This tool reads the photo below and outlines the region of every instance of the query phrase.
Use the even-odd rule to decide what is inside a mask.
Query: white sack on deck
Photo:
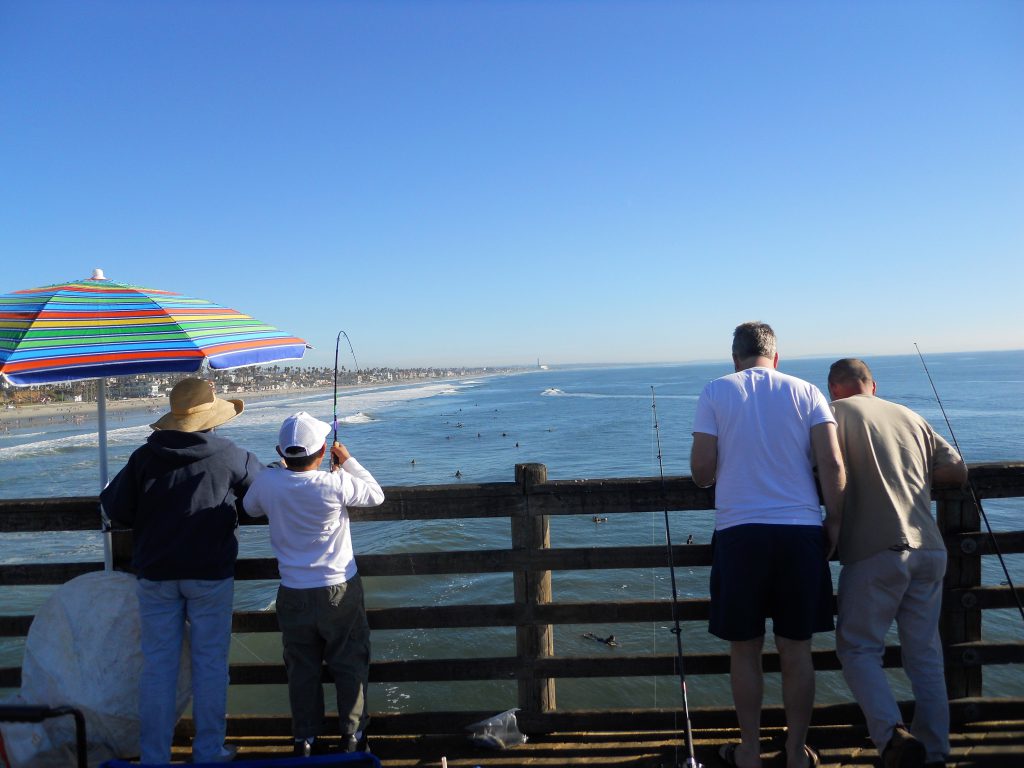
[[[138,756],[139,750],[138,686],[142,668],[136,577],[122,572],[102,571],[85,574],[60,586],[35,615],[26,639],[20,696],[6,703],[76,707],[84,713],[90,766],[109,759]],[[63,716],[36,724],[0,723],[6,751],[15,768],[64,768],[75,764],[75,730],[73,717]],[[178,716],[184,712],[190,696],[187,635],[178,682]]]

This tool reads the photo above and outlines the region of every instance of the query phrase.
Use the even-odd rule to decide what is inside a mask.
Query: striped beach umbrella
[[[301,358],[307,346],[304,341],[235,310],[206,301],[168,291],[109,281],[99,268],[87,279],[16,291],[0,297],[0,377],[16,386],[97,379],[101,489],[107,482],[105,380],[110,377],[148,373],[197,372],[205,363],[217,370]]]
[[[199,371],[205,360],[213,370],[302,358],[306,342],[235,310],[172,292],[115,282],[104,278],[101,270],[96,270],[91,278],[13,292],[0,297],[0,375],[14,385],[41,384],[146,373]]]

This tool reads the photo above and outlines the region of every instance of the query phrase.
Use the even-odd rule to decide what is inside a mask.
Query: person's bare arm
[[[950,485],[955,485],[962,486],[967,482],[968,476],[968,471],[966,466],[962,460],[955,463],[947,464],[934,467],[932,474],[932,478],[933,484]]]
[[[824,525],[830,542],[829,559],[833,555],[838,544],[839,532],[841,524],[846,482],[846,472],[838,442],[836,424],[826,422],[812,427],[811,432],[812,449],[818,472],[818,477],[826,510]]]
[[[703,488],[710,487],[716,479],[718,453],[717,448],[717,437],[706,433],[693,432],[693,442],[690,459],[690,466],[692,479],[698,486]]]

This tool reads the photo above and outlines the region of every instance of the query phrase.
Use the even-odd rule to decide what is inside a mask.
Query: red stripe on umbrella
[[[188,359],[205,357],[204,352],[200,350],[179,351],[173,350],[168,350],[161,352],[139,352],[111,353],[99,355],[63,355],[59,359],[49,360],[36,360],[21,362],[10,362],[4,365],[4,371],[14,373],[28,369],[53,369],[68,368],[88,364],[114,362],[128,362],[139,360]]]

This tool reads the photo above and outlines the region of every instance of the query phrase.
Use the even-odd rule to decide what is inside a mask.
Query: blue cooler
[[[293,757],[253,760],[237,759],[229,763],[195,763],[200,768],[223,768],[229,766],[236,768],[357,768],[382,768],[379,760],[372,754],[365,752],[353,752],[333,755],[323,755],[308,757]],[[101,764],[98,768],[143,768],[140,764],[122,760],[111,760]],[[151,768],[165,768],[164,766],[151,766]],[[166,768],[175,768],[168,765]]]

